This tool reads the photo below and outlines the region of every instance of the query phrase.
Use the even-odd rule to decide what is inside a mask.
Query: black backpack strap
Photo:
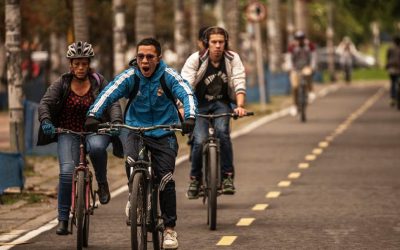
[[[140,80],[140,79],[135,73],[134,76],[134,85],[132,90],[129,95],[128,102],[125,108],[124,115],[124,122],[125,124],[125,120],[128,108],[133,100],[134,100],[139,90]]]
[[[163,75],[160,79],[160,83],[164,93],[167,97],[167,98],[171,100],[171,101],[174,105],[178,113],[178,116],[181,123],[183,123],[184,120],[181,115],[175,99],[172,94],[170,89],[167,87],[165,77],[165,71]]]

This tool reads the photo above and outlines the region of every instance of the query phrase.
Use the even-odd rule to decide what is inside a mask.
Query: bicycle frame
[[[77,249],[81,249],[88,246],[89,228],[89,221],[90,215],[93,215],[95,207],[97,209],[96,200],[96,192],[92,188],[93,175],[89,168],[89,163],[86,157],[85,142],[85,136],[92,133],[84,132],[76,132],[60,128],[57,128],[56,133],[62,133],[71,134],[79,136],[80,141],[79,156],[79,164],[75,166],[72,178],[71,207],[71,212],[72,216],[69,233],[73,234],[73,224],[77,227],[78,234],[77,235]],[[80,195],[83,195],[83,205],[80,201]],[[81,184],[80,181],[84,181]]]

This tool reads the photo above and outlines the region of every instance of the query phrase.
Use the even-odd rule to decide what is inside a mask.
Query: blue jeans
[[[228,173],[234,173],[232,145],[230,135],[230,127],[229,125],[230,117],[221,117],[214,120],[214,125],[216,137],[219,139],[220,151],[220,158],[221,172],[222,176]],[[193,133],[193,142],[191,152],[191,177],[201,178],[202,174],[202,155],[203,145],[208,136],[209,121],[205,118],[197,117],[195,127]],[[217,101],[216,102],[212,102],[202,105],[198,109],[199,114],[216,114],[233,112],[231,108],[228,104]]]
[[[68,220],[71,203],[72,182],[73,168],[79,164],[79,151],[80,139],[77,135],[67,134],[60,134],[58,137],[58,155],[60,167],[58,195],[58,220]],[[107,170],[107,152],[106,150],[110,142],[110,136],[106,135],[90,135],[86,137],[86,149],[95,170],[96,179],[98,183],[102,183],[107,182],[106,172]]]

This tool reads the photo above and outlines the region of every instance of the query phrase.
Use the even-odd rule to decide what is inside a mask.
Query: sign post
[[[260,22],[265,19],[266,15],[266,10],[264,5],[258,1],[254,1],[249,4],[246,9],[246,16],[248,21],[253,23],[253,25],[255,32],[255,52],[256,56],[257,74],[259,90],[260,104],[264,107],[269,98],[267,84],[265,81],[265,77],[263,64],[262,47],[261,30],[260,26]]]

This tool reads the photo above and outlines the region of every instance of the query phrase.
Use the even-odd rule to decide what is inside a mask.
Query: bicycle
[[[152,167],[150,153],[143,141],[143,137],[145,132],[157,129],[162,129],[170,131],[181,131],[180,125],[157,125],[149,127],[134,127],[123,124],[114,124],[107,123],[99,125],[99,133],[107,133],[124,128],[137,133],[139,137],[139,153],[137,161],[128,156],[128,163],[130,167],[130,175],[128,183],[129,187],[129,203],[130,203],[128,224],[130,225],[131,233],[131,250],[142,250],[147,249],[147,233],[151,231],[152,237],[153,249],[156,250],[162,249],[163,237],[163,233],[164,229],[159,205],[159,184],[156,183],[155,178],[156,178],[154,170]]]
[[[298,71],[299,79],[299,84],[297,96],[298,101],[297,106],[298,110],[300,114],[300,121],[302,122],[306,122],[307,118],[306,114],[306,110],[308,103],[308,86],[306,78],[311,77],[312,71],[308,67],[304,67],[299,73]]]
[[[74,168],[72,184],[71,201],[72,201],[71,208],[72,219],[71,220],[69,233],[73,235],[73,223],[77,229],[77,249],[80,250],[84,247],[88,247],[89,239],[89,235],[90,215],[93,215],[94,211],[97,207],[96,202],[96,192],[92,190],[93,175],[89,168],[89,163],[86,157],[85,140],[86,135],[92,134],[92,132],[77,132],[70,130],[61,128],[57,128],[55,132],[59,134],[64,133],[78,135],[80,139],[80,149],[79,164]]]
[[[203,196],[203,204],[207,203],[207,223],[209,226],[210,230],[216,230],[217,218],[217,197],[220,193],[221,180],[220,157],[219,158],[220,147],[218,138],[216,137],[214,125],[214,119],[221,117],[228,116],[237,119],[239,116],[235,113],[222,113],[220,114],[197,114],[197,117],[202,118],[208,119],[209,124],[208,135],[207,139],[203,145],[202,159],[203,163],[203,174],[204,172],[202,183],[203,183],[200,189]],[[249,116],[254,115],[254,112],[249,112],[244,116]]]

